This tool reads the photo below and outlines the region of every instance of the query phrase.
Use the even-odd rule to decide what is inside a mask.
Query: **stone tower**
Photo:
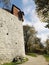
[[[23,32],[22,20],[19,20],[18,17],[17,17],[10,13],[5,10],[4,10],[0,8],[0,63],[3,64],[1,63],[11,62],[13,59],[14,58],[17,56],[21,56],[25,57],[24,43]]]

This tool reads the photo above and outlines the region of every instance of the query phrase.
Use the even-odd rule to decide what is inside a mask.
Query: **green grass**
[[[33,57],[37,57],[38,56],[34,53],[28,53],[26,54]]]
[[[17,63],[16,63],[10,62],[12,63],[5,63],[2,65],[17,65]]]
[[[23,63],[29,60],[27,59],[29,58],[25,58],[23,62]]]
[[[16,65],[21,64],[29,60],[27,59],[29,58],[25,58],[22,62],[17,62],[5,63],[1,65]]]
[[[47,62],[48,61],[49,63],[49,55],[45,54],[44,55],[44,56]]]

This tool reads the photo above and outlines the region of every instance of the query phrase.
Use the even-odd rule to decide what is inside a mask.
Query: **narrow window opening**
[[[8,36],[8,33],[7,34]]]
[[[14,43],[17,44],[17,43],[18,42]]]

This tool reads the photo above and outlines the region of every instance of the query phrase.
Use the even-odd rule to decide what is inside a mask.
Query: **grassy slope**
[[[29,60],[27,59],[29,58],[25,58],[22,62],[14,62],[2,64],[3,65],[16,65],[21,64]]]
[[[48,61],[49,63],[49,55],[44,54],[44,56],[47,62]]]
[[[28,53],[26,54],[33,57],[37,57],[38,56],[34,53]]]

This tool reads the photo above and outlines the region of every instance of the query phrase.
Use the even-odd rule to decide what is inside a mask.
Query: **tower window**
[[[8,36],[8,33],[7,34]]]

